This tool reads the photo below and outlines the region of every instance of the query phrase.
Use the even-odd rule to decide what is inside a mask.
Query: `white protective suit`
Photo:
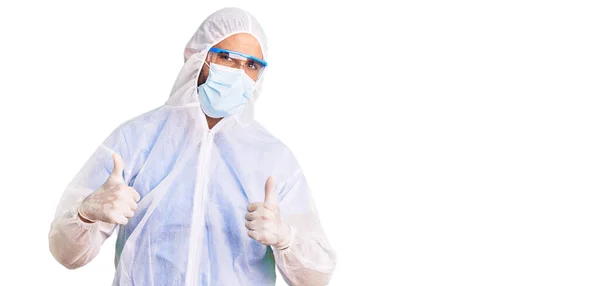
[[[242,113],[223,119],[210,130],[199,105],[197,90],[197,80],[209,48],[233,34],[246,33],[254,35],[261,44],[265,60],[267,49],[265,35],[257,21],[245,11],[235,8],[226,8],[213,13],[201,25],[186,47],[184,54],[185,61],[167,102],[162,106],[123,123],[108,136],[68,186],[59,203],[49,235],[51,252],[60,263],[69,268],[82,267],[95,257],[104,242],[117,227],[103,222],[85,223],[78,218],[77,209],[82,200],[105,182],[113,168],[112,152],[119,154],[125,163],[124,180],[140,194],[141,198],[134,215],[127,224],[119,227],[116,249],[114,285],[274,285],[276,264],[289,285],[327,285],[335,266],[336,256],[323,231],[304,175],[290,150],[253,119],[253,106],[260,89],[261,80],[258,81],[254,96]],[[275,190],[278,197],[282,220],[292,226],[295,231],[291,246],[283,251],[262,245],[247,235],[245,215],[249,204],[263,201],[265,196],[265,182],[270,175],[276,178]]]

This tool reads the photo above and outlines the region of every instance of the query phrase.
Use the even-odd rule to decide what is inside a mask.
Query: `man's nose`
[[[235,67],[239,69],[245,69],[246,65],[246,61],[238,60],[236,60],[235,63]]]

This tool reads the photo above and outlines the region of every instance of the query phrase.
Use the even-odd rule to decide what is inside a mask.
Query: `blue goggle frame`
[[[266,67],[267,66],[267,62],[263,60],[257,58],[253,56],[241,53],[234,51],[227,50],[214,47],[210,47],[209,51],[217,53],[224,53],[235,54],[243,57],[248,58],[263,65],[263,67]]]

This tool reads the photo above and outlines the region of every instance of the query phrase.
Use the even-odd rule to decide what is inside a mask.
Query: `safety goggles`
[[[207,62],[229,67],[234,68],[244,69],[247,75],[251,77],[252,79],[257,80],[261,75],[267,65],[266,61],[259,59],[253,56],[233,51],[213,47],[209,49],[207,57]]]

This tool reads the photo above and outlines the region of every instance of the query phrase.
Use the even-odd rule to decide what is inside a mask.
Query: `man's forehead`
[[[238,33],[240,34],[235,34],[228,37],[222,41],[215,45],[215,47],[228,50],[234,51],[245,54],[253,56],[260,59],[263,59],[262,50],[260,44],[256,38],[252,35],[245,33]]]

